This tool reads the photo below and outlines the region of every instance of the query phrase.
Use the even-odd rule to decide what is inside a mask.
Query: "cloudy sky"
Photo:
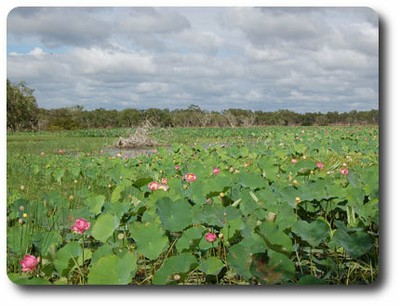
[[[288,8],[214,7],[182,8],[178,7],[138,8],[20,8],[12,10],[7,19],[7,78],[14,82],[24,81],[35,90],[38,106],[45,108],[54,108],[81,105],[90,110],[97,108],[114,109],[135,108],[142,109],[151,107],[175,109],[195,104],[203,109],[219,111],[230,108],[239,108],[268,111],[287,109],[298,112],[322,112],[378,109],[378,16],[368,8]]]

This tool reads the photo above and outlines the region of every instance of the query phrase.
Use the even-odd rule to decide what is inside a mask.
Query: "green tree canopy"
[[[17,83],[19,84],[14,84],[7,80],[7,128],[13,131],[27,130],[31,130],[36,128],[38,123],[38,119],[39,109],[37,105],[36,100],[33,94],[34,89],[30,88],[23,82]]]

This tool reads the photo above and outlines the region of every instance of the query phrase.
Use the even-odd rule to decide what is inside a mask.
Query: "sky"
[[[7,78],[14,83],[23,81],[33,89],[39,107],[50,109],[80,105],[89,110],[100,108],[121,110],[127,108],[145,109],[154,107],[159,108],[178,109],[196,105],[205,110],[216,111],[233,108],[267,111],[286,109],[297,112],[366,111],[379,108],[379,83],[378,16],[372,9],[360,7],[302,7],[186,7],[17,7],[10,12],[7,19]]]

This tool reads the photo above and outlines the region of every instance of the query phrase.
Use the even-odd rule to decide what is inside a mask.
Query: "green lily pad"
[[[169,283],[174,281],[172,276],[178,274],[180,278],[182,274],[185,274],[195,267],[197,265],[197,261],[196,257],[188,253],[182,253],[182,254],[170,257],[166,259],[161,267],[154,275],[153,284],[157,285],[161,285]]]
[[[68,267],[69,268],[71,268],[75,265],[75,261],[76,261],[78,257],[82,255],[82,246],[79,242],[75,241],[74,241],[67,244],[57,251],[54,263],[54,265],[56,269],[61,275],[66,276],[69,271]]]
[[[215,257],[209,257],[209,258],[201,260],[199,266],[199,270],[203,272],[208,275],[218,275],[225,266],[225,264],[219,259]]]
[[[292,228],[292,232],[299,236],[303,240],[310,244],[313,248],[314,247],[318,246],[322,241],[328,237],[330,232],[330,228],[327,223],[321,220],[317,220],[310,223],[300,220],[294,224]]]
[[[367,233],[359,231],[355,232],[351,234],[341,229],[337,229],[334,234],[331,241],[331,245],[335,247],[343,247],[347,253],[351,256],[355,258],[359,257],[365,254],[373,247],[374,243],[371,237]]]
[[[256,229],[256,233],[260,235],[266,243],[269,248],[278,252],[289,254],[292,252],[292,241],[290,237],[281,230],[279,229],[277,225],[271,222],[264,222]]]
[[[268,182],[260,175],[262,174],[250,173],[245,173],[240,176],[240,182],[243,187],[247,187],[251,189],[264,188],[267,186],[268,186]]]
[[[131,237],[135,240],[138,252],[139,252],[149,259],[152,260],[157,259],[164,250],[168,247],[169,243],[168,237],[164,233],[164,231],[159,224],[155,222],[142,224],[137,222],[130,226]]]
[[[229,248],[229,252],[227,258],[227,260],[229,267],[233,268],[239,275],[246,279],[250,278],[252,275],[250,272],[250,265],[252,261],[251,256],[251,255],[248,248],[240,243],[234,245]]]
[[[41,278],[34,277],[30,278],[25,277],[20,274],[13,273],[9,273],[11,274],[8,274],[9,279],[14,283],[18,285],[49,285],[51,284],[48,280]]]
[[[104,204],[105,198],[105,196],[103,195],[94,195],[89,197],[88,197],[86,201],[86,205],[89,207],[89,211],[95,214],[96,215],[100,213]]]
[[[293,262],[285,255],[281,253],[272,250],[268,250],[268,255],[265,253],[254,254],[252,262],[250,268],[251,273],[258,279],[261,284],[269,284],[267,285],[283,283],[294,279],[295,275],[295,267]]]
[[[194,227],[186,229],[178,240],[175,245],[176,249],[180,252],[187,250],[193,249],[198,245],[200,240],[203,236],[204,230],[205,232],[205,228],[204,226],[200,226],[198,227]]]
[[[88,284],[93,285],[125,285],[130,283],[135,274],[137,270],[137,256],[133,253],[128,252],[121,258],[113,254],[104,256],[97,260],[96,263],[92,266],[88,275]]]
[[[91,230],[92,235],[95,239],[105,243],[112,234],[119,224],[119,222],[118,218],[114,215],[107,213],[103,213],[105,214],[100,215],[93,226],[92,231]]]
[[[192,224],[192,206],[185,200],[172,201],[169,197],[165,197],[158,200],[155,205],[163,227],[167,230],[173,232],[177,232],[181,231],[187,227]]]

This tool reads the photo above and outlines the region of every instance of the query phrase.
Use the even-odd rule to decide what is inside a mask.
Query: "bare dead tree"
[[[142,125],[136,129],[134,134],[124,138],[120,136],[117,142],[116,147],[121,148],[138,148],[149,147],[157,145],[158,143],[152,139],[151,138],[151,133],[154,128],[150,121],[146,119]]]

